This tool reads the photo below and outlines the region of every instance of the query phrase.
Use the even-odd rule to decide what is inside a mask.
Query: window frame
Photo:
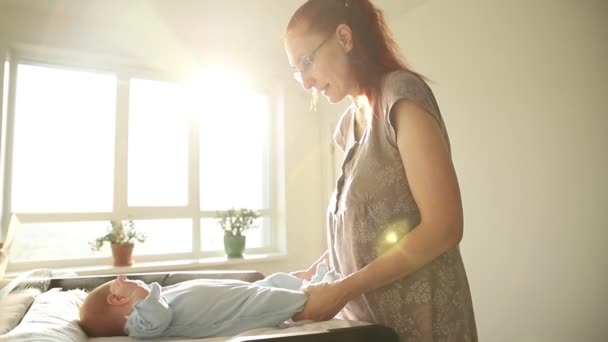
[[[2,233],[6,230],[11,212],[11,192],[17,71],[18,64],[26,64],[115,74],[117,79],[114,190],[112,212],[70,213],[15,213],[23,224],[49,222],[104,221],[129,216],[134,220],[143,219],[192,219],[192,232],[191,251],[187,253],[137,255],[137,263],[192,261],[225,256],[223,251],[201,251],[201,219],[215,217],[216,211],[200,211],[198,122],[191,115],[189,128],[188,175],[188,205],[178,207],[129,207],[127,202],[128,176],[128,124],[130,79],[134,78],[183,83],[187,82],[183,71],[173,72],[156,67],[138,66],[138,62],[127,58],[59,49],[24,46],[5,48],[0,44],[0,63],[0,77],[8,71],[8,89],[0,88],[0,95],[7,99],[6,110],[0,123],[0,145],[4,150],[1,167]],[[284,172],[280,166],[282,149],[280,126],[282,122],[283,98],[279,86],[255,84],[251,88],[268,98],[268,116],[267,165],[266,181],[269,207],[261,210],[262,215],[270,217],[271,227],[264,231],[263,248],[248,248],[248,254],[255,255],[285,253],[285,225],[283,184]],[[12,272],[41,267],[57,268],[105,266],[111,264],[111,257],[94,257],[77,260],[30,261],[10,262],[7,270]],[[8,61],[9,70],[4,70],[4,59]]]

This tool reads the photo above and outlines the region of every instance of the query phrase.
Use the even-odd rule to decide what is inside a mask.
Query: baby
[[[127,336],[141,338],[164,337],[179,337],[200,338],[216,336],[231,336],[250,329],[276,326],[289,319],[298,312],[302,311],[307,300],[306,294],[298,289],[307,283],[311,283],[336,280],[337,276],[333,270],[328,273],[326,264],[319,264],[316,275],[309,282],[285,273],[275,273],[262,280],[251,283],[235,280],[199,279],[182,282],[171,286],[161,287],[158,283],[146,284],[138,280],[131,280],[122,274],[113,280],[101,285],[90,292],[80,308],[80,324],[90,337]]]

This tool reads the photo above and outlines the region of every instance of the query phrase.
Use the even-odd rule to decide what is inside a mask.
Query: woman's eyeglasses
[[[302,75],[310,69],[314,63],[315,59],[317,53],[320,49],[332,36],[331,35],[325,39],[314,49],[307,55],[301,58],[298,66],[294,67],[293,75],[296,80],[301,83],[304,81]]]

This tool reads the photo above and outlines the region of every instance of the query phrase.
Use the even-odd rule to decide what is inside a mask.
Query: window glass
[[[208,98],[206,109],[200,113],[200,198],[201,210],[206,211],[226,210],[232,207],[239,208],[259,209],[268,207],[268,141],[269,111],[267,98],[258,94],[252,93],[240,95],[236,101],[220,103]]]
[[[11,262],[42,260],[46,261],[51,260],[71,259],[91,257],[110,256],[110,248],[107,246],[98,252],[93,252],[88,243],[105,234],[108,223],[103,221],[88,221],[86,222],[63,222],[41,223],[21,223],[19,229],[16,233],[11,250],[10,259]]]
[[[136,229],[146,234],[147,237],[144,243],[138,243],[134,250],[134,254],[139,255],[155,255],[167,253],[186,253],[192,251],[192,219],[168,219],[166,220],[135,220],[134,223]]]
[[[188,201],[188,138],[189,126],[187,104],[184,88],[174,83],[136,79],[132,79],[130,86],[128,153],[128,205],[133,206],[185,206]]]
[[[13,211],[22,213],[33,212],[96,212],[112,210],[114,167],[115,116],[116,98],[116,79],[114,75],[94,72],[20,64],[17,71],[13,165],[11,195]]]

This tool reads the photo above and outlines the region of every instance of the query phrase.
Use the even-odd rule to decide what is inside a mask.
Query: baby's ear
[[[130,299],[127,297],[118,296],[114,294],[108,294],[107,299],[108,304],[112,305],[117,306],[123,305],[129,302]]]

